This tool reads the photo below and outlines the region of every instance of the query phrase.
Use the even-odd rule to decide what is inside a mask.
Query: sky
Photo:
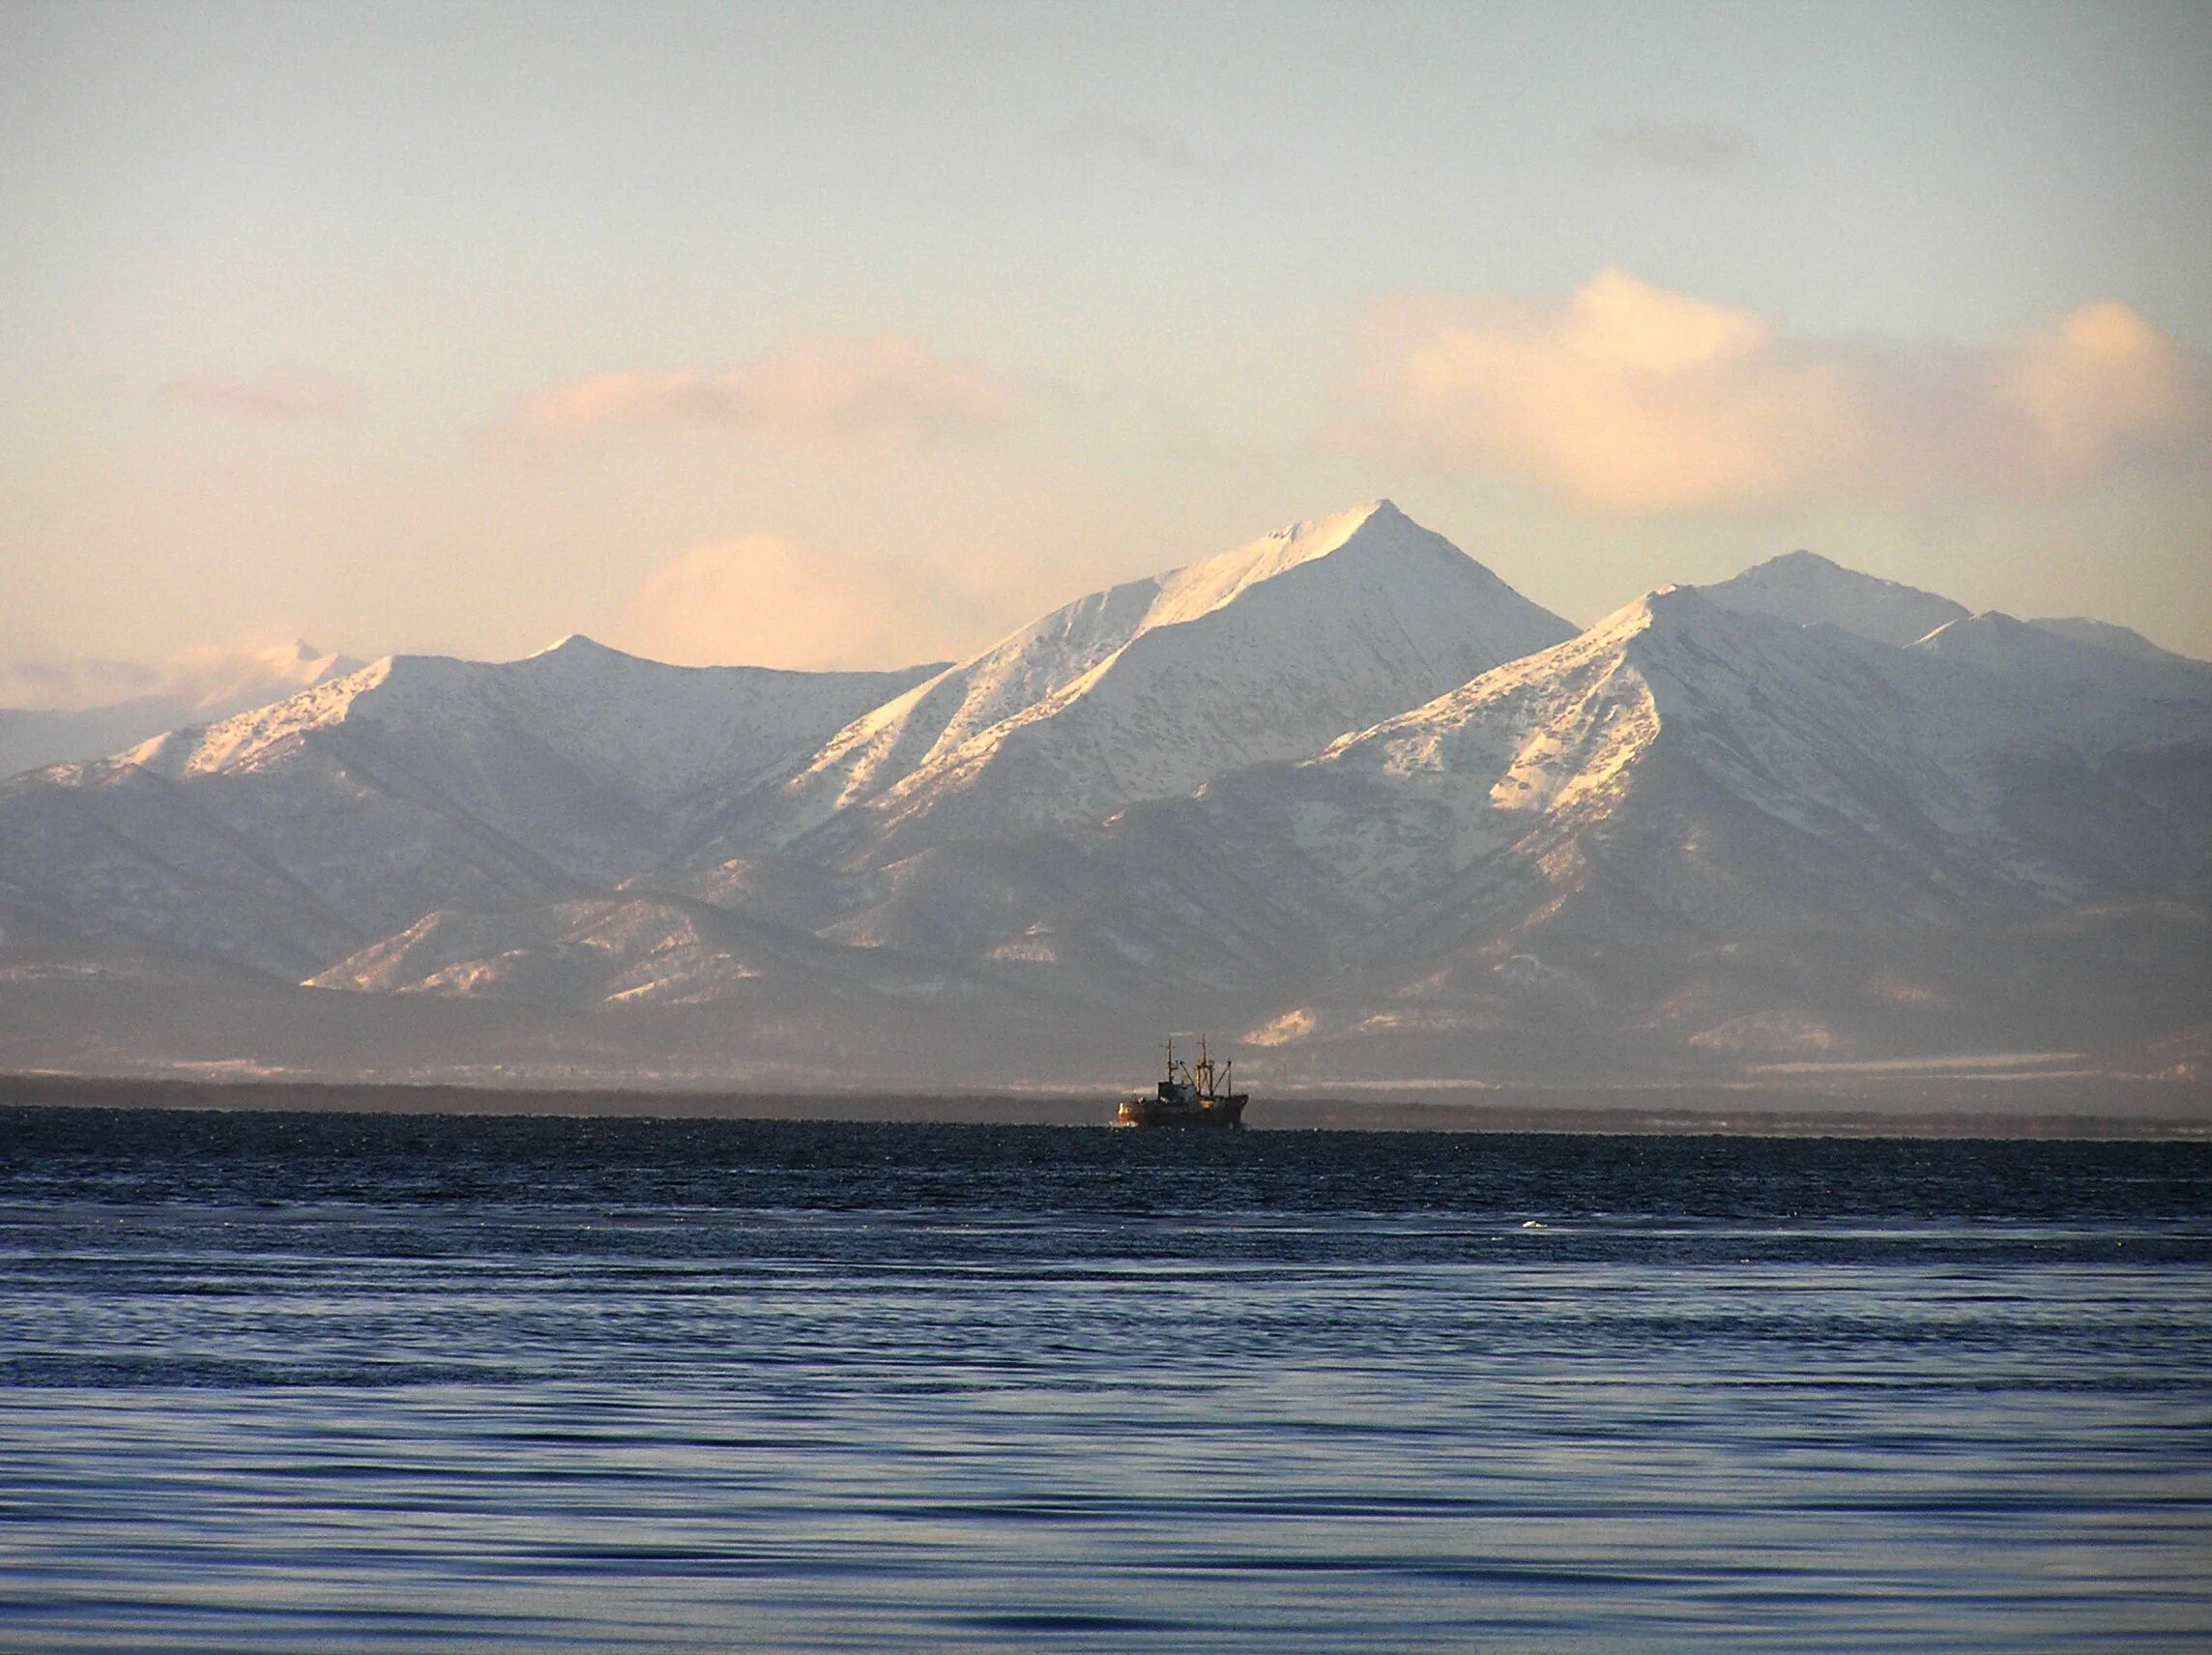
[[[507,659],[578,631],[663,659],[873,667],[964,654],[1060,601],[1382,495],[1571,620],[1590,622],[1658,584],[1710,580],[1796,546],[1987,609],[2104,617],[2202,657],[2212,646],[2212,7],[1880,5],[134,5],[0,0],[0,663],[84,664],[75,682],[297,638],[364,657],[408,649]]]

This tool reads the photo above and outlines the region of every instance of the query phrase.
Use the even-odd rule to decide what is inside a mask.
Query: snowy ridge
[[[434,741],[480,740],[492,728],[538,741],[594,777],[663,805],[711,783],[750,775],[819,738],[821,731],[895,693],[930,668],[894,673],[800,673],[743,667],[686,668],[633,657],[578,635],[516,662],[489,663],[422,655],[389,656],[341,679],[203,728],[173,731],[121,756],[174,778],[254,769],[290,750],[311,733],[362,719]]]
[[[493,664],[431,656],[393,656],[268,707],[153,740],[114,760],[53,768],[0,786],[0,890],[89,934],[140,936],[297,978],[358,945],[440,907],[493,909],[602,887],[653,864],[685,827],[684,797],[708,794],[806,751],[852,715],[928,671],[811,675],[744,668],[690,669],[645,661],[577,639],[519,662]]]
[[[1048,890],[1007,906],[1004,864],[978,881],[950,864],[919,868],[864,921],[874,935],[909,937],[917,915],[986,957],[1043,928],[1061,958],[1096,957],[1179,927],[1263,938],[1249,961],[1321,980],[1365,960],[1456,958],[1471,946],[1517,954],[1538,934],[1575,936],[1578,948],[1639,935],[1943,924],[2042,911],[2102,891],[2177,889],[2204,860],[2212,818],[2190,810],[2191,793],[2101,782],[2045,709],[1981,666],[1717,605],[1698,589],[1670,589],[1636,601],[1572,641],[1499,668],[1292,766],[1259,766],[1222,777],[1192,798],[1128,811],[1105,828],[1069,876],[1088,890],[1078,916]],[[2115,869],[2096,847],[2128,844],[2132,861]],[[2199,720],[2193,750],[2212,754],[2212,725]]]
[[[1955,623],[1957,639],[2030,645],[2003,675],[1990,670],[1989,652],[1933,639],[1903,652],[1844,632],[1722,608],[1704,589],[1677,588],[1642,598],[1569,644],[1495,672],[1437,701],[1338,743],[1315,762],[1388,782],[1417,782],[1451,810],[1455,870],[1513,836],[1516,822],[1538,817],[1550,833],[1592,828],[1630,803],[1638,772],[1664,764],[1673,774],[1861,866],[1864,879],[1840,878],[1833,888],[1855,906],[1900,891],[1906,915],[1954,902],[2033,901],[2086,891],[2085,871],[2022,831],[2019,764],[2050,761],[2092,722],[2102,741],[2145,735],[2212,746],[2212,704],[2181,694],[2157,704],[2138,692],[2136,666],[2091,646],[2072,646],[1999,618]],[[1719,871],[1739,892],[1758,889],[1769,872],[1750,863]],[[2081,679],[2060,676],[2050,656],[2079,651]]]
[[[1340,740],[1303,767],[1216,794],[1218,814],[1257,820],[1266,790],[1310,873],[1336,885],[1335,901],[1374,918],[1421,910],[1491,857],[1520,856],[1510,901],[1540,904],[1557,875],[1582,878],[1587,858],[1564,848],[1676,788],[1834,848],[1866,865],[1923,866],[1967,894],[2009,877],[1983,865],[2000,835],[1993,792],[1974,769],[1980,756],[2034,741],[2035,734],[1979,676],[1837,632],[1723,609],[1698,589],[1677,588],[1643,597],[1568,643],[1495,670],[1427,704]],[[1743,900],[1763,886],[1786,892],[1790,876],[1747,863],[1714,871],[1719,884],[1695,903]],[[1652,840],[1675,858],[1696,834],[1669,829]],[[1975,857],[1931,854],[1949,835],[1977,843]],[[1681,868],[1648,881],[1647,891],[1685,890]],[[1955,859],[1974,867],[1972,875],[1942,871]],[[1897,888],[1899,875],[1886,871],[1876,888]]]
[[[1388,500],[1378,500],[1348,511],[1289,526],[1245,545],[1154,578],[1156,595],[1139,626],[1138,631],[1193,621],[1223,607],[1257,585],[1340,550],[1360,535],[1400,537],[1424,536],[1441,545],[1449,545],[1412,523]]]
[[[1082,598],[851,725],[786,781],[734,805],[723,832],[693,853],[703,866],[760,843],[791,848],[825,828],[835,854],[896,857],[926,844],[1075,825],[1131,802],[1175,796],[1240,765],[1303,756],[1341,731],[1427,697],[1485,668],[1569,636],[1573,629],[1383,501],[1283,531],[1194,566]]]

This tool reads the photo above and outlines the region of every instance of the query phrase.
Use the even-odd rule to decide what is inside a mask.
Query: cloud
[[[243,422],[272,424],[348,423],[361,416],[369,402],[366,392],[358,382],[315,368],[294,365],[272,365],[247,375],[208,367],[170,377],[157,392],[158,400]]]
[[[1971,493],[2030,495],[2090,485],[2125,467],[2204,464],[2211,421],[2203,370],[2126,305],[2112,300],[2080,308],[2013,345],[1979,347],[1783,337],[1758,315],[1655,288],[1618,271],[1606,271],[1559,305],[1481,296],[1430,298],[1377,307],[1360,329],[1356,381],[1367,439],[1447,468],[1516,476],[1576,504],[1629,515],[1726,509],[1812,497],[1896,504]]]
[[[161,674],[155,668],[139,662],[107,657],[76,655],[0,660],[0,709],[74,710],[140,697],[158,690]]]
[[[906,443],[1001,424],[1013,417],[1021,400],[1009,381],[989,369],[938,357],[903,335],[888,333],[863,340],[836,340],[784,349],[727,369],[681,368],[610,371],[556,385],[525,401],[518,419],[524,429],[542,435],[568,435],[606,426],[655,427],[712,426],[805,446],[835,447],[870,442]]]
[[[746,664],[799,669],[883,668],[966,653],[1002,624],[989,591],[999,580],[1004,554],[977,547],[941,549],[921,559],[826,553],[775,535],[755,534],[696,545],[648,572],[628,601],[619,628],[623,646],[658,659],[697,665]]]
[[[1738,131],[1700,122],[1663,122],[1646,120],[1623,125],[1601,125],[1590,129],[1589,142],[1600,159],[1611,163],[1686,174],[1708,174],[1722,171],[1749,158],[1753,146],[1749,137]]]
[[[2022,343],[2012,355],[2009,390],[2036,428],[2044,454],[2055,467],[2083,472],[2099,469],[2122,451],[2157,450],[2166,437],[2204,437],[2205,385],[2179,351],[2125,304],[2107,300],[2076,310]]]
[[[0,659],[0,708],[78,711],[153,698],[181,711],[216,712],[281,698],[327,678],[359,668],[362,662],[299,642],[197,647],[177,653],[158,664],[94,655],[54,655]]]
[[[359,670],[365,662],[297,640],[276,643],[192,647],[172,655],[162,665],[160,692],[206,711],[282,698],[312,684]]]

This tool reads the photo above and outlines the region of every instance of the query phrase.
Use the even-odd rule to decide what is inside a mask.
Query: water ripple
[[[145,1116],[0,1111],[0,1644],[15,1650],[973,1650],[2201,1649],[2212,1618],[2212,1150],[2201,1145],[2006,1145],[1298,1135],[1199,1142],[1070,1131],[678,1122]]]

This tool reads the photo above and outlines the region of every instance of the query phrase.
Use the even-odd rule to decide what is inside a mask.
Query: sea
[[[1077,1128],[0,1109],[0,1647],[12,1651],[2050,1651],[2212,1649],[2212,1144],[1314,1132],[1168,1134]]]

